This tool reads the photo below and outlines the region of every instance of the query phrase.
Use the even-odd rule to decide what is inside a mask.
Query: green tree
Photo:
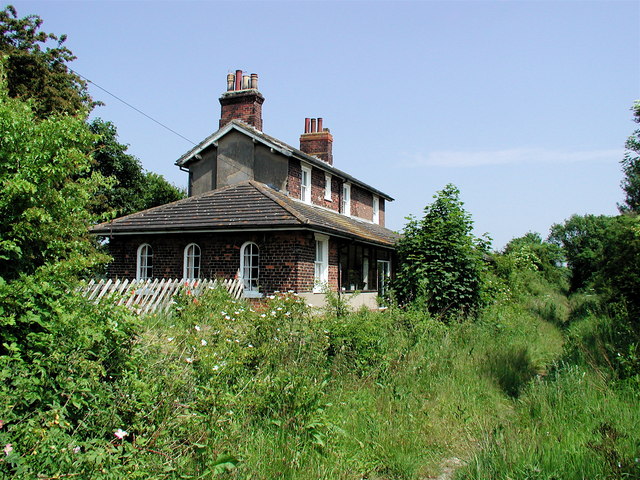
[[[34,100],[33,109],[37,117],[43,118],[53,113],[66,113],[71,114],[88,113],[95,104],[88,93],[86,81],[68,69],[67,64],[76,58],[68,48],[63,45],[66,39],[65,35],[58,36],[40,31],[43,21],[38,15],[29,15],[23,18],[18,18],[16,9],[10,5],[0,12],[0,55],[6,57],[5,70],[9,97],[25,99],[30,98]]]
[[[432,313],[449,320],[463,314],[475,312],[481,304],[482,274],[484,267],[483,256],[487,249],[486,242],[473,236],[471,216],[464,210],[457,187],[450,184],[434,196],[434,202],[425,208],[423,219],[410,218],[397,245],[398,266],[393,287],[398,300],[402,304],[424,306]]]
[[[115,184],[102,190],[99,195],[100,205],[97,206],[97,213],[104,213],[114,211],[119,216],[128,214],[181,199],[185,197],[185,192],[171,184],[161,175],[143,170],[140,160],[134,156],[127,153],[127,146],[117,142],[117,130],[114,124],[98,118],[89,123],[91,131],[99,136],[95,142],[93,155],[94,161],[93,169],[106,177],[113,177]]]
[[[631,212],[640,213],[640,129],[636,129],[633,133],[627,140],[625,146],[627,150],[623,160],[621,161],[623,170],[625,176],[621,184],[626,196],[623,204],[618,206],[621,212]],[[640,101],[636,101],[632,109],[634,116],[634,121],[640,124]]]
[[[69,262],[74,263],[74,269],[92,266],[98,259],[87,231],[88,226],[97,219],[89,212],[98,191],[108,186],[108,182],[97,172],[90,172],[91,158],[89,154],[94,138],[82,119],[68,116],[38,120],[29,105],[8,97],[6,90],[0,84],[0,218],[0,277],[6,280],[16,279],[19,275],[29,274],[46,265],[59,269]],[[71,173],[85,173],[85,178],[72,179]]]
[[[552,225],[548,240],[552,243],[562,247],[571,273],[571,290],[574,291],[591,285],[595,275],[598,271],[604,259],[604,250],[610,240],[611,227],[616,218],[603,215],[596,216],[588,214],[583,216],[577,215],[572,216],[562,224],[556,224]]]
[[[524,236],[515,238],[508,242],[503,250],[503,254],[511,257],[515,263],[515,267],[530,268],[540,272],[549,281],[556,284],[560,282],[564,279],[564,272],[559,268],[565,259],[561,246],[550,242],[544,241],[539,233],[535,232],[528,232]]]

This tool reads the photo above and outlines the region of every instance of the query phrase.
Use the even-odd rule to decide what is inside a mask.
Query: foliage
[[[503,254],[511,256],[514,261],[515,268],[520,271],[525,270],[538,271],[542,273],[545,278],[551,282],[559,282],[563,277],[563,272],[560,267],[564,259],[562,248],[556,244],[544,241],[538,232],[529,232],[523,236],[515,238],[508,242],[503,250]]]
[[[43,21],[38,15],[30,15],[19,19],[15,8],[10,5],[0,12],[0,56],[6,57],[6,74],[9,97],[33,100],[34,112],[37,117],[43,118],[53,114],[65,113],[69,114],[86,113],[95,105],[88,93],[86,82],[68,68],[67,64],[76,58],[68,48],[63,45],[66,39],[65,35],[58,36],[40,31]],[[52,42],[56,46],[49,46]]]
[[[483,255],[487,247],[486,242],[474,237],[472,233],[472,221],[459,198],[459,191],[454,185],[448,185],[434,196],[434,202],[425,208],[423,219],[410,218],[397,245],[398,265],[393,287],[399,303],[406,305],[412,302],[423,305],[432,313],[450,319],[477,311],[481,301],[481,274],[483,270]]]
[[[615,221],[613,217],[602,215],[573,215],[562,224],[553,224],[550,230],[549,242],[562,247],[568,265],[571,272],[571,287],[572,291],[589,286],[594,279],[599,264],[604,257],[604,250],[609,240],[612,225]]]
[[[163,176],[150,172],[145,172],[139,160],[134,156],[127,153],[127,146],[117,142],[117,130],[114,124],[98,118],[89,123],[90,130],[98,136],[94,144],[94,164],[92,170],[100,173],[105,177],[114,177],[116,184],[104,189],[99,193],[100,200],[97,205],[98,213],[106,213],[115,210],[117,216],[125,215],[181,199],[185,197],[185,192],[166,181]]]
[[[0,215],[3,219],[0,229],[0,277],[7,281],[15,279],[20,275],[29,274],[46,265],[59,271],[68,270],[76,272],[94,265],[103,259],[97,255],[86,229],[95,218],[88,211],[95,199],[95,193],[109,185],[99,173],[88,174],[92,162],[87,154],[94,139],[81,119],[65,116],[38,121],[28,104],[9,98],[0,85]],[[73,174],[85,174],[84,178],[72,179]]]
[[[640,129],[636,129],[633,133],[627,140],[625,146],[627,151],[624,156],[624,159],[621,161],[623,172],[625,176],[621,184],[625,194],[624,204],[619,206],[620,212],[631,212],[640,213]],[[640,101],[636,101],[632,108],[635,123],[640,123]]]

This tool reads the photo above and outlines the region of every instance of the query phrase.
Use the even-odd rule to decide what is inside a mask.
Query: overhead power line
[[[169,131],[190,143],[196,146],[196,143],[177,132],[134,106],[94,82],[81,74],[68,67],[67,67],[71,72],[77,75],[82,78],[89,83],[92,84],[109,95],[121,102],[130,108],[141,114],[152,121]]]

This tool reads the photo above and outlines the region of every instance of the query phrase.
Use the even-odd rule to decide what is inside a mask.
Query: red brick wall
[[[234,119],[240,120],[262,131],[262,105],[264,101],[264,97],[256,91],[251,92],[244,92],[225,94],[219,99],[221,106],[221,117],[219,123],[220,128]]]
[[[333,136],[327,131],[320,132],[308,133],[301,135],[300,140],[300,150],[307,154],[315,156],[327,163],[333,165],[332,148]]]
[[[372,206],[373,200],[373,194],[370,192],[352,184],[351,189],[351,215],[367,220],[372,221],[373,215],[373,210]]]
[[[300,161],[291,159],[289,162],[287,183],[287,187],[288,195],[292,198],[301,199],[301,173],[302,173]]]
[[[254,232],[256,233],[183,234],[149,235],[115,237],[110,241],[109,248],[114,259],[108,270],[110,277],[135,278],[136,272],[137,248],[143,243],[149,243],[153,250],[153,276],[157,278],[182,278],[184,248],[191,243],[197,243],[201,250],[201,278],[233,278],[237,275],[240,265],[240,248],[246,241],[254,241],[260,249],[260,271],[259,284],[263,293],[269,294],[275,291],[286,291],[307,292],[312,290],[314,282],[315,238],[313,232]],[[335,241],[330,240],[329,253],[329,277],[332,288],[337,288],[338,280],[338,251]]]

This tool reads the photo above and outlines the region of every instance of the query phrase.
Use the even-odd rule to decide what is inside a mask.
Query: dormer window
[[[311,203],[311,168],[306,166],[301,166],[301,189],[300,187],[301,194],[301,200],[306,203]]]
[[[378,224],[380,223],[380,214],[379,201],[379,197],[375,195],[373,195],[373,199],[372,206],[373,214],[372,219],[373,223]]]
[[[331,184],[332,178],[331,174],[327,173],[325,173],[325,194],[324,196],[325,200],[330,201],[332,200],[331,189]]]
[[[343,186],[342,198],[341,211],[344,215],[351,216],[351,185],[347,183],[344,183]]]

